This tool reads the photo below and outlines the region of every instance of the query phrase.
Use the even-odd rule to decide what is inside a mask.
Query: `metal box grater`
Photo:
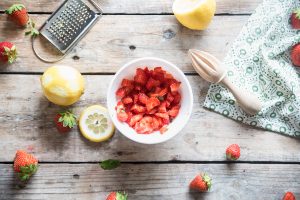
[[[96,22],[102,14],[102,10],[93,0],[89,0],[97,9],[101,13],[98,15],[86,4],[80,0],[65,0],[61,6],[53,13],[40,29],[40,34],[44,37],[58,49],[62,54],[66,54],[74,47]],[[43,60],[47,62],[52,62],[46,60],[42,58],[35,52],[38,57]]]

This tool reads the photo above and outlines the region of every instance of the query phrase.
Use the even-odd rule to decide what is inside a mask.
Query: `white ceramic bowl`
[[[182,71],[177,67],[173,64],[165,60],[157,58],[151,57],[146,57],[144,58],[136,59],[124,65],[116,74],[113,78],[108,89],[107,102],[108,110],[113,122],[118,130],[124,135],[130,139],[136,142],[146,144],[155,144],[164,142],[170,139],[179,133],[184,127],[187,123],[190,117],[192,111],[193,103],[193,96],[191,87],[186,77]],[[174,78],[181,82],[180,92],[182,97],[181,102],[181,107],[178,115],[168,126],[168,130],[162,134],[158,131],[154,132],[150,134],[139,134],[132,128],[126,123],[120,122],[117,118],[117,114],[115,108],[117,104],[117,98],[115,93],[120,86],[121,85],[121,81],[125,78],[133,79],[135,72],[137,68],[142,68],[147,67],[150,69],[158,66],[161,66],[164,70],[172,74]]]

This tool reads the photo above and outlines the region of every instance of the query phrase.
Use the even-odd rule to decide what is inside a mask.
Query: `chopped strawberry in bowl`
[[[152,144],[160,143],[168,140],[180,132],[187,123],[192,112],[193,98],[191,87],[187,79],[180,69],[168,61],[156,58],[142,58],[133,61],[122,67],[112,80],[108,90],[107,101],[109,112],[114,123],[119,131],[128,138],[139,143]]]

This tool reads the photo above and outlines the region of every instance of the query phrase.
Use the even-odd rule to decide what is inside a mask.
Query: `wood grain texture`
[[[255,199],[264,200],[268,200],[272,199],[277,200],[281,199],[285,191],[293,191],[297,199],[300,198],[300,184],[299,180],[300,176],[300,165],[260,165],[238,164],[227,165],[221,164],[211,164],[207,165],[197,164],[140,164],[136,165],[130,164],[125,164],[113,171],[104,171],[96,164],[82,164],[78,165],[62,164],[41,164],[37,173],[25,188],[19,190],[16,183],[11,165],[4,164],[0,164],[0,200],[6,200],[10,199],[19,200],[32,200],[53,199],[76,200],[84,199],[93,200],[104,200],[107,194],[112,191],[119,190],[128,191],[130,200],[218,200],[251,200]],[[200,193],[193,191],[189,191],[188,184],[198,172],[206,172],[212,176],[213,184],[211,191],[207,193]]]
[[[90,143],[76,130],[67,135],[58,134],[53,123],[53,118],[60,108],[50,103],[43,97],[39,83],[39,76],[33,75],[0,75],[0,106],[1,110],[0,115],[0,152],[6,152],[0,155],[0,162],[12,161],[17,149],[24,149],[37,155],[41,161],[58,162],[84,162],[104,160],[110,158],[115,158],[124,161],[168,161],[172,160],[195,161],[224,161],[226,147],[232,143],[239,143],[242,149],[241,161],[287,161],[300,162],[300,140],[261,130],[244,125],[202,108],[205,96],[209,85],[198,76],[188,76],[194,95],[194,105],[191,119],[183,131],[177,136],[166,143],[149,146],[135,143],[118,133],[114,135],[113,139],[103,143]],[[95,104],[106,104],[106,92],[112,76],[89,75],[85,77],[87,83],[85,93],[82,97],[80,102],[74,105],[74,111],[78,114],[87,106]]]
[[[185,72],[194,72],[187,54],[188,49],[193,48],[201,49],[211,53],[222,60],[231,44],[247,20],[249,16],[216,16],[207,31],[192,31],[180,26],[173,16],[147,16],[121,16],[104,16],[88,34],[77,46],[68,57],[59,63],[76,67],[82,72],[98,73],[101,72],[115,72],[124,64],[133,59],[148,56],[160,57],[168,60],[176,64]],[[30,39],[24,36],[23,30],[16,31],[16,27],[11,23],[6,21],[6,17],[2,16],[0,19],[0,40],[8,40],[14,42],[18,48],[19,56],[17,62],[12,65],[0,67],[0,71],[11,72],[43,72],[49,65],[42,62],[35,57],[31,49]],[[37,47],[43,56],[57,55],[51,50],[50,45],[46,45],[44,40],[37,40]],[[40,16],[34,15],[33,17],[39,27],[48,17],[44,15]]]
[[[143,14],[153,14],[172,13],[172,6],[173,0],[148,0],[147,3],[136,0],[97,0],[105,12],[110,14],[114,13]],[[252,13],[256,6],[263,0],[238,0],[234,1],[230,0],[216,0],[217,4],[217,9],[216,13],[245,14]],[[13,3],[20,2],[27,6],[28,10],[31,12],[52,12],[65,0],[41,0],[37,1],[27,0],[13,0],[15,1],[7,0],[0,0],[0,11],[3,11]]]

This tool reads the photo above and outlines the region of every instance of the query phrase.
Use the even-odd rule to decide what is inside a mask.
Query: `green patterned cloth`
[[[289,53],[292,46],[300,42],[300,31],[291,29],[289,22],[290,15],[300,4],[300,0],[265,0],[255,11],[246,24],[232,46],[223,63],[228,67],[228,78],[236,85],[256,95],[263,103],[263,110],[255,116],[249,116],[238,107],[232,94],[226,89],[220,85],[216,84],[212,84],[209,89],[208,95],[205,101],[204,106],[214,111],[241,122],[247,124],[280,133],[296,137],[300,135],[300,73],[299,68],[293,66],[290,60]]]

